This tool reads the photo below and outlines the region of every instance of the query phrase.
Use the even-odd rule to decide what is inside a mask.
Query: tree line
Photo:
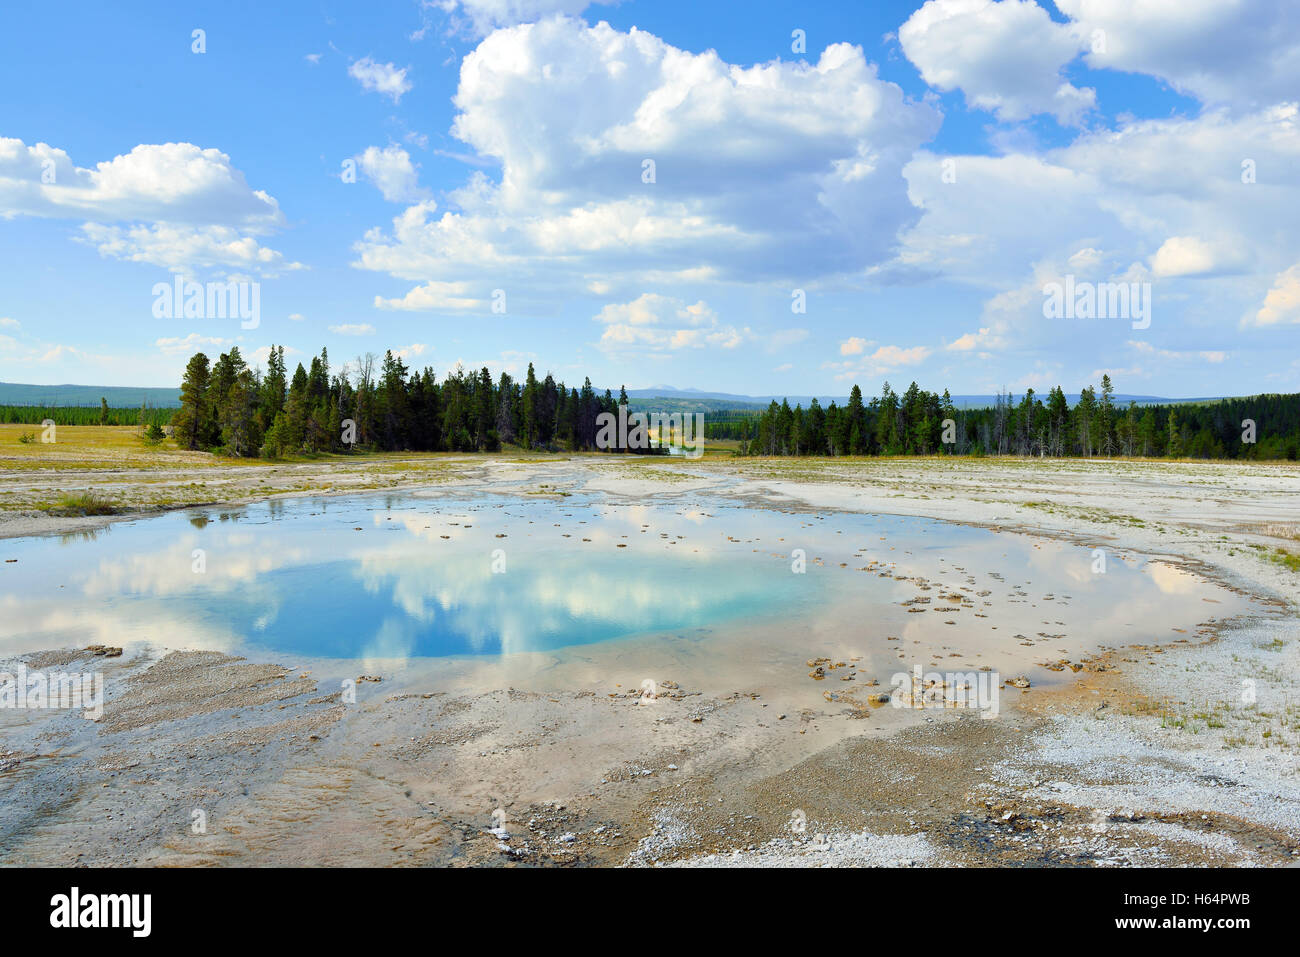
[[[59,425],[133,425],[145,432],[171,423],[178,447],[271,458],[347,450],[494,451],[508,444],[527,449],[583,451],[597,449],[598,417],[628,403],[626,393],[595,392],[588,377],[580,388],[567,386],[549,374],[539,380],[531,363],[522,382],[503,371],[495,380],[486,366],[476,372],[458,367],[439,381],[430,367],[415,372],[389,350],[381,359],[369,353],[333,370],[326,349],[288,375],[283,347],[271,347],[266,371],[249,366],[236,346],[212,362],[200,351],[186,364],[179,409],[139,409],[66,407],[0,406],[1,422],[37,424],[49,417]],[[950,396],[921,390],[914,381],[901,396],[885,382],[881,395],[866,402],[855,384],[846,404],[810,402],[808,409],[774,401],[764,411],[724,410],[705,414],[706,439],[737,439],[741,454],[781,456],[899,455],[1158,456],[1218,459],[1296,459],[1300,448],[1300,394],[1272,394],[1194,403],[1119,406],[1110,377],[1103,375],[1099,389],[1089,385],[1072,405],[1059,385],[1042,397],[1029,388],[1019,399],[1000,392],[990,407],[957,410]]]
[[[847,405],[822,407],[815,397],[807,409],[773,401],[764,412],[706,422],[706,437],[738,439],[745,455],[916,455],[939,454],[1073,456],[1157,456],[1202,458],[1295,459],[1300,448],[1300,394],[1221,399],[1214,402],[1118,406],[1110,376],[1104,375],[1099,388],[1087,387],[1072,406],[1059,386],[1052,388],[1044,399],[1029,388],[1021,398],[999,392],[992,407],[956,410],[947,389],[940,395],[920,389],[914,381],[901,396],[885,382],[881,395],[864,404],[859,386],[853,386]]]
[[[288,376],[283,347],[271,347],[266,372],[248,366],[236,346],[213,362],[202,352],[188,361],[181,388],[181,406],[173,418],[175,440],[181,448],[220,450],[232,455],[273,457],[353,450],[491,452],[511,443],[525,449],[596,450],[597,417],[628,402],[624,389],[616,401],[609,390],[597,395],[588,377],[580,388],[567,386],[549,374],[539,380],[531,363],[522,382],[503,372],[494,380],[487,366],[476,372],[458,367],[439,381],[430,367],[415,372],[389,350],[381,359],[369,353],[333,371],[326,349]]]
[[[168,425],[176,409],[154,408],[144,404],[138,408],[110,407],[105,399],[101,399],[100,407],[76,406],[0,405],[0,423],[38,425],[49,419],[59,426],[134,426],[146,429],[155,425],[162,427]]]

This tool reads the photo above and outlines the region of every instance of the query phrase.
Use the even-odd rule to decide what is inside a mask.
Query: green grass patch
[[[118,511],[116,507],[92,491],[74,493],[66,493],[56,502],[45,509],[48,514],[56,516],[89,516],[114,514]]]
[[[1276,548],[1270,558],[1274,562],[1280,564],[1292,571],[1300,573],[1300,555],[1281,548]]]

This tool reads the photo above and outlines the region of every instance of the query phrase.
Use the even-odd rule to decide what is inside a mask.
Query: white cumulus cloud
[[[1254,315],[1254,324],[1262,326],[1271,326],[1283,324],[1300,324],[1300,263],[1279,274],[1260,308]]]
[[[1152,273],[1159,277],[1198,275],[1210,273],[1220,264],[1211,245],[1194,236],[1174,236],[1165,241],[1152,257],[1151,264]]]
[[[606,352],[670,352],[685,348],[712,347],[726,349],[734,348],[750,337],[750,330],[719,324],[717,314],[702,300],[691,305],[677,298],[646,292],[629,303],[607,305],[593,318],[605,326],[599,344]]]
[[[930,86],[943,91],[961,89],[969,105],[994,112],[1000,120],[1019,121],[1040,113],[1052,115],[1063,124],[1076,124],[1081,115],[1095,106],[1095,90],[1075,87],[1062,77],[1062,68],[1080,54],[1083,45],[1075,29],[1053,21],[1046,11],[1031,0],[929,0],[902,25],[897,33],[904,52]]]
[[[426,199],[427,192],[418,185],[418,173],[406,150],[396,145],[391,144],[384,148],[370,146],[356,158],[359,167],[365,176],[376,186],[388,202],[412,202]]]
[[[464,21],[479,36],[484,36],[499,28],[537,20],[550,15],[561,14],[576,16],[589,7],[598,4],[612,5],[618,0],[434,0],[440,9]]]
[[[215,149],[203,149],[191,143],[142,144],[91,169],[74,166],[66,151],[41,143],[29,146],[19,139],[0,138],[0,218],[8,219],[23,215],[84,219],[101,222],[132,220],[163,221],[193,225],[227,225],[263,230],[281,226],[284,219],[275,200],[264,192],[251,189],[240,171],[232,166],[229,156]]]
[[[84,220],[79,238],[94,245],[102,255],[160,266],[177,272],[242,270],[267,275],[299,265],[287,262],[280,252],[267,248],[256,238],[283,226],[284,218],[275,199],[262,190],[253,189],[225,153],[187,143],[143,144],[91,168],[76,167],[66,151],[41,143],[29,146],[19,139],[0,138],[0,220],[26,216]]]
[[[398,298],[375,297],[374,306],[380,309],[406,311],[476,311],[488,309],[488,298],[473,296],[470,284],[462,282],[431,282],[412,288],[405,296]]]
[[[442,211],[420,202],[393,219],[391,231],[371,230],[357,246],[359,267],[426,282],[520,277],[534,290],[549,282],[644,285],[652,281],[797,280],[857,271],[889,258],[898,233],[920,215],[908,198],[901,171],[918,144],[932,136],[940,119],[932,107],[907,101],[897,86],[881,81],[858,47],[832,44],[815,64],[774,62],[748,67],[729,64],[712,51],[696,54],[673,47],[652,34],[559,18],[492,32],[462,63],[453,133],[480,155],[500,163],[499,182],[477,171]]]
[[[1294,0],[1059,0],[1055,3],[1090,43],[1085,59],[1090,67],[1153,75],[1210,105],[1225,104],[1248,110],[1294,99],[1300,94],[1300,37]],[[1099,49],[1093,50],[1093,36],[1100,38]]]
[[[349,67],[348,74],[358,81],[364,91],[378,93],[390,97],[395,104],[400,101],[401,96],[413,88],[413,84],[407,79],[407,68],[398,68],[392,62],[380,63],[369,57],[365,57],[352,63]]]
[[[87,222],[81,228],[83,240],[95,246],[102,256],[159,266],[179,274],[210,271],[246,273],[272,277],[283,271],[305,268],[299,263],[285,261],[281,253],[260,244],[254,237],[240,234],[235,228],[220,226],[196,227],[163,223],[122,227]]]
[[[862,355],[857,359],[823,362],[822,368],[832,371],[837,382],[865,378],[872,378],[907,367],[923,363],[934,351],[926,346],[901,347],[896,345],[882,345],[869,354],[864,353],[870,344],[863,344],[863,348],[857,348],[859,340],[849,339],[855,348],[847,353],[841,345],[840,355]]]

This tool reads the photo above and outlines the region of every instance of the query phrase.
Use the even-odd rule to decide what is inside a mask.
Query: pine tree
[[[856,384],[852,387],[847,408],[847,417],[849,425],[848,452],[853,455],[861,455],[866,453],[866,415],[862,399],[862,393],[860,387]]]
[[[1048,431],[1049,455],[1060,456],[1064,454],[1070,413],[1069,405],[1062,388],[1058,385],[1050,391],[1046,410]]]
[[[510,375],[503,371],[500,376],[497,387],[497,401],[496,430],[501,444],[514,443],[516,439],[515,412],[514,411],[515,385]]]
[[[304,450],[307,433],[308,405],[307,395],[308,387],[308,374],[300,362],[292,378],[284,410],[286,418],[283,434],[286,448],[295,455]]]
[[[481,369],[475,388],[476,428],[476,446],[480,452],[497,448],[498,438],[494,427],[495,415],[492,380],[489,369],[485,366]]]
[[[262,443],[256,420],[259,393],[258,384],[250,369],[245,368],[240,370],[227,393],[221,407],[219,420],[222,439],[227,451],[236,456],[250,455],[260,450]]]
[[[1094,387],[1090,386],[1081,392],[1079,402],[1075,409],[1075,419],[1079,443],[1080,453],[1086,456],[1092,456],[1094,449],[1094,437],[1096,404]]]
[[[877,421],[877,443],[882,454],[888,455],[899,454],[900,450],[897,432],[898,424],[899,400],[887,381],[883,384]]]
[[[181,387],[180,408],[173,419],[174,433],[178,447],[189,450],[205,448],[214,440],[209,425],[211,418],[208,394],[210,383],[209,358],[202,352],[196,354],[188,361]]]
[[[263,381],[261,404],[259,415],[264,430],[269,430],[279,413],[283,410],[287,383],[283,346],[277,347],[273,345],[270,350],[268,358],[268,369]]]
[[[385,353],[380,373],[379,386],[380,391],[379,404],[381,411],[381,429],[385,448],[394,449],[408,448],[410,429],[410,412],[406,385],[407,369],[399,357],[394,356],[389,349]]]
[[[1114,389],[1108,374],[1103,374],[1101,382],[1101,399],[1098,411],[1098,427],[1100,434],[1099,448],[1103,455],[1109,455],[1113,454],[1114,411],[1111,398],[1114,393]]]
[[[940,408],[941,422],[941,443],[942,441],[942,420],[952,420],[955,429],[957,422],[957,412],[948,389],[944,389]],[[961,437],[958,431],[957,440],[949,447],[941,447],[940,451],[947,451],[954,454],[960,451],[959,445]]]
[[[527,448],[534,448],[539,439],[540,435],[538,419],[539,414],[538,403],[538,383],[532,362],[528,367],[522,398],[522,412],[524,423],[524,436]]]

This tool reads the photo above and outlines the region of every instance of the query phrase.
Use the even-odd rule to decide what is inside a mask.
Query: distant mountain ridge
[[[93,386],[76,384],[42,385],[0,382],[0,405],[27,405],[53,407],[98,407],[102,396],[112,408],[138,408],[143,402],[154,408],[179,408],[179,388]],[[635,411],[655,410],[655,400],[664,400],[662,411],[699,412],[763,409],[773,400],[808,407],[814,395],[744,395],[687,388],[681,389],[666,385],[626,390]],[[1176,399],[1158,396],[1121,394],[1116,393],[1112,400],[1121,406],[1135,400],[1139,405],[1217,401],[1221,396]],[[951,397],[956,408],[980,408],[995,405],[995,395],[955,395]],[[828,406],[832,401],[841,406],[847,403],[848,395],[823,395],[814,396],[822,406]],[[1067,398],[1073,405],[1078,395],[1067,393]],[[864,402],[870,402],[872,395],[864,394]],[[609,390],[617,397],[619,391],[616,387]]]
[[[0,405],[29,405],[51,407],[98,407],[102,398],[113,408],[138,408],[143,402],[154,408],[179,408],[180,388],[86,386],[74,384],[40,385],[0,382]]]
[[[806,408],[814,397],[809,395],[767,395],[755,396],[706,391],[688,388],[678,389],[671,386],[654,386],[648,388],[627,390],[628,397],[639,405],[657,398],[690,401],[717,409],[765,408],[771,401],[788,401],[791,406],[802,405]],[[1185,398],[1171,398],[1157,396],[1115,393],[1111,399],[1114,403],[1126,406],[1132,400],[1141,405],[1216,401],[1223,396]],[[951,395],[954,404],[958,409],[991,407],[996,404],[996,395],[971,395]],[[841,407],[848,402],[848,394],[836,396],[822,394],[815,397],[823,407],[833,401]],[[1078,395],[1067,392],[1066,397],[1072,406],[1077,401]],[[863,400],[868,404],[873,396],[864,393]],[[1023,397],[1023,391],[1015,394],[1017,400]],[[1045,398],[1046,393],[1035,393]],[[613,394],[617,395],[619,390],[613,389]]]

